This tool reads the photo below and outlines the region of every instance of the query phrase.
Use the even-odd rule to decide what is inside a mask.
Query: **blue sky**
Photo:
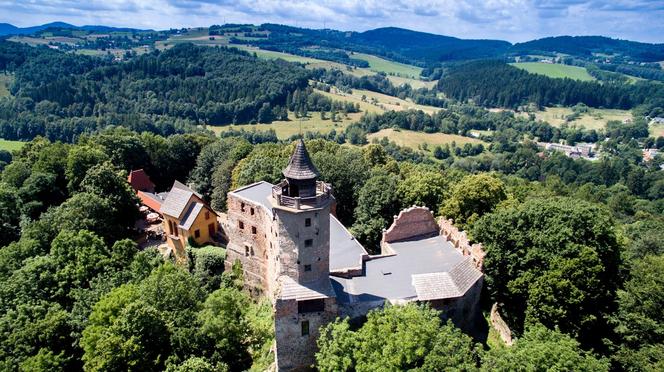
[[[289,0],[92,0],[82,1],[60,0],[34,0],[12,1],[0,0],[0,21],[20,26],[28,26],[54,21],[63,21],[78,25],[90,24],[157,29],[202,26],[225,23],[278,23],[311,28],[329,28],[361,31],[379,27],[394,26],[464,38],[481,38],[502,39],[514,42],[555,35],[601,35],[640,41],[664,43],[664,0],[603,1],[595,0],[486,0]]]

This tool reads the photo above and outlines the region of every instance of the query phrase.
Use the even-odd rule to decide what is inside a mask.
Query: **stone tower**
[[[333,320],[337,314],[336,300],[329,276],[330,246],[330,209],[334,201],[330,185],[318,180],[319,172],[313,164],[302,140],[297,145],[287,167],[283,170],[284,180],[273,187],[271,201],[273,216],[273,253],[277,256],[272,260],[268,260],[268,283],[276,283],[272,289],[275,306],[275,326],[277,366],[279,370],[302,370],[313,364],[319,327]]]

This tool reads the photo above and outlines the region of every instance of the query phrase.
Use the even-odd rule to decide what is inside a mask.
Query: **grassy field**
[[[649,129],[650,135],[654,137],[664,136],[664,124],[650,124]]]
[[[13,77],[12,75],[4,74],[0,74],[0,98],[2,97],[6,97],[11,95],[9,88],[11,85],[13,81]]]
[[[25,143],[25,142],[0,139],[0,150],[4,150],[12,152],[12,151],[21,149]]]
[[[258,58],[265,59],[281,59],[285,60],[289,62],[296,62],[308,64],[311,63],[318,63],[327,62],[322,60],[311,58],[285,53],[273,51],[264,50],[253,47],[242,45],[228,45],[238,49],[244,50],[250,53],[255,53]]]
[[[300,119],[295,118],[293,113],[289,112],[289,121],[275,121],[270,124],[247,124],[220,126],[208,126],[207,128],[218,134],[219,133],[233,129],[238,130],[243,129],[249,131],[255,130],[260,131],[266,131],[270,129],[275,130],[278,138],[283,140],[300,133],[301,126],[301,133],[311,132],[328,133],[333,129],[341,133],[351,123],[357,121],[362,114],[358,113],[350,114],[340,122],[334,123],[329,118],[329,112],[327,115],[328,120],[321,120],[320,113],[316,112],[309,113],[310,118],[303,118],[300,123]]]
[[[525,70],[531,73],[543,75],[554,78],[565,78],[565,77],[577,80],[588,81],[594,80],[594,78],[589,74],[585,68],[581,67],[564,65],[562,64],[552,64],[537,62],[525,62],[521,63],[510,63],[514,66]]]
[[[569,123],[571,125],[583,126],[587,129],[596,129],[596,130],[605,128],[607,122],[611,120],[617,120],[622,121],[631,118],[631,114],[629,110],[606,109],[589,109],[588,113],[583,114],[580,118]],[[565,123],[565,118],[572,113],[572,109],[565,107],[549,107],[543,111],[539,111],[535,113],[536,118],[540,120],[545,121],[554,126],[558,127]]]
[[[420,148],[422,144],[427,144],[429,151],[432,151],[436,145],[450,144],[454,141],[458,146],[467,143],[484,143],[483,141],[473,138],[463,136],[440,133],[430,133],[418,132],[407,130],[397,130],[390,128],[388,129],[383,129],[375,133],[368,135],[369,140],[375,139],[379,140],[385,137],[399,145],[416,149]]]
[[[360,53],[352,53],[351,58],[364,60],[368,62],[371,70],[378,72],[384,72],[388,74],[395,74],[399,76],[413,78],[417,79],[420,75],[422,68],[414,66],[391,61],[372,55]]]
[[[418,79],[408,78],[397,76],[388,75],[387,78],[391,81],[394,86],[400,86],[405,84],[409,84],[413,89],[426,88],[432,89],[437,83],[437,79],[436,81],[425,81]]]
[[[442,109],[436,107],[416,104],[410,101],[387,95],[371,91],[358,89],[354,89],[351,94],[345,93],[337,90],[333,88],[330,93],[320,92],[333,99],[344,101],[349,101],[355,103],[359,103],[361,110],[367,112],[380,113],[391,110],[398,111],[413,109],[421,110],[430,114],[437,112]],[[365,99],[361,99],[364,95]]]

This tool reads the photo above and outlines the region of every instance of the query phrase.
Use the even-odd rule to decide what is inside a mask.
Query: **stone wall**
[[[438,235],[439,228],[435,220],[431,211],[425,207],[414,206],[400,211],[399,216],[394,216],[394,220],[392,224],[388,229],[384,231],[381,243],[382,254],[390,254],[386,250],[386,243],[401,241],[417,238],[423,238]]]
[[[502,318],[499,312],[497,303],[494,303],[491,309],[490,316],[490,321],[492,326],[498,333],[503,342],[510,347],[513,344],[512,335],[508,325]]]
[[[227,226],[223,226],[229,238],[229,243],[227,249],[226,266],[228,270],[237,259],[242,265],[246,284],[250,290],[260,293],[268,291],[269,287],[266,274],[266,267],[269,256],[270,237],[268,235],[271,219],[264,207],[253,203],[243,198],[228,194],[228,201]]]
[[[453,220],[442,217],[439,220],[440,235],[444,237],[448,241],[465,256],[471,256],[477,268],[482,270],[485,253],[483,250],[482,245],[478,243],[471,245],[469,240],[465,231],[461,231],[453,224]]]
[[[298,305],[296,300],[277,300],[275,304],[275,325],[276,353],[276,363],[279,371],[302,371],[313,370],[313,366],[317,349],[316,342],[320,333],[320,328],[333,321],[337,316],[338,311],[335,298],[326,298],[324,311],[318,312],[298,313]],[[309,335],[302,335],[302,323],[305,321],[309,322]]]

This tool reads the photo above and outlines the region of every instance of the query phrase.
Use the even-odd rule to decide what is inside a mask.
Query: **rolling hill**
[[[105,32],[116,31],[120,32],[127,31],[150,31],[148,30],[142,30],[130,28],[121,28],[99,25],[91,25],[77,26],[62,22],[53,22],[46,24],[22,28],[6,23],[0,23],[0,36],[9,35],[27,35],[36,33],[50,28],[67,29],[73,29],[89,31]]]

